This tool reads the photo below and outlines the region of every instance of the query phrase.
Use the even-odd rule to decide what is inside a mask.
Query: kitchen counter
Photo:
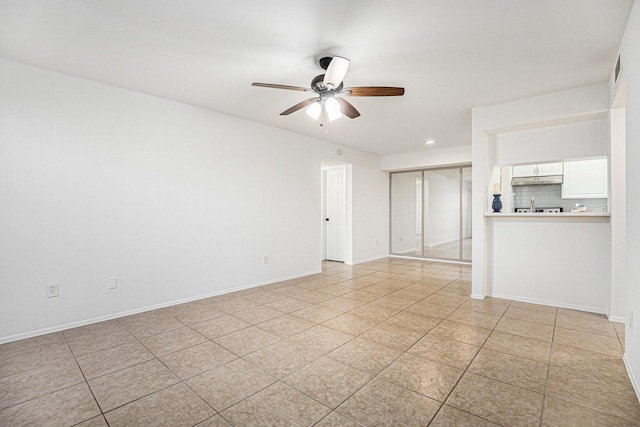
[[[603,212],[563,213],[500,213],[486,212],[484,218],[486,225],[483,248],[486,252],[486,295],[506,299],[517,299],[534,303],[559,306],[585,311],[606,313],[610,299],[611,275],[611,214]]]
[[[587,217],[610,217],[612,213],[606,212],[575,212],[547,213],[517,213],[513,212],[501,213],[487,212],[484,217],[515,217],[530,218],[534,217],[549,218],[549,217],[556,218]]]

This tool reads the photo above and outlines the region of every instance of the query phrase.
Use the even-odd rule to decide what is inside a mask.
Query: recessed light
[[[427,145],[435,144],[434,143],[435,141],[431,139],[430,140],[426,140],[425,143]]]

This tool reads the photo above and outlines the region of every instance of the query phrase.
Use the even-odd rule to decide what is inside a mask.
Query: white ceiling
[[[385,155],[470,145],[470,109],[608,80],[633,0],[327,0],[321,1],[279,0],[0,0],[0,57],[237,116],[377,154]],[[309,97],[309,93],[253,87],[252,82],[276,83],[308,87],[312,78],[321,72],[316,59],[329,55],[341,55],[352,60],[344,85],[349,86],[387,85],[406,87],[405,97],[348,98],[363,116],[353,120],[345,118],[332,122],[327,134],[301,110],[286,117],[278,113]],[[437,143],[427,147],[421,143],[432,138]]]

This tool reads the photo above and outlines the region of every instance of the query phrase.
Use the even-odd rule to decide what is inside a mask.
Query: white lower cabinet
[[[583,198],[608,198],[608,187],[607,158],[603,159],[564,162],[564,174],[562,188],[562,199]]]

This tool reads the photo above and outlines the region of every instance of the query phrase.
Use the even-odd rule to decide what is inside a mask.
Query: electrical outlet
[[[632,331],[634,328],[634,311],[630,311],[628,321],[629,323],[629,327]]]
[[[48,298],[57,297],[59,296],[59,284],[57,283],[46,284],[46,294]]]
[[[108,278],[108,290],[117,289],[118,286],[117,277],[112,277]]]
[[[263,258],[263,264],[268,264],[270,261],[270,256],[268,255],[264,255]]]

